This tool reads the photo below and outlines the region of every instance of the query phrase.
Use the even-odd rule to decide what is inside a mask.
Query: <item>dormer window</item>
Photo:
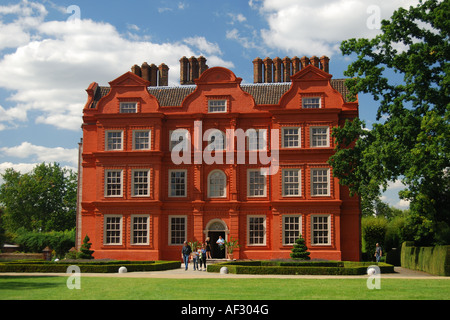
[[[227,100],[222,99],[220,100],[208,100],[208,112],[211,113],[222,113],[227,112]]]
[[[302,99],[302,107],[305,108],[320,108],[321,106],[321,98],[319,97],[308,97]]]
[[[120,105],[120,113],[137,113],[137,102],[121,102]]]

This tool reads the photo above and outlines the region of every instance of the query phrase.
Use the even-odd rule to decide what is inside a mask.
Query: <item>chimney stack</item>
[[[169,70],[168,66],[163,63],[158,67],[154,64],[149,65],[146,61],[140,66],[136,65],[136,64],[131,67],[131,72],[146,80],[150,82],[150,86],[168,86],[168,70]]]
[[[300,59],[301,65],[301,69],[305,68],[308,64],[309,66],[310,60],[305,56],[304,56]]]
[[[316,67],[319,68],[319,63],[320,61],[318,57],[316,56],[312,56],[310,59],[310,64],[311,64]]]
[[[131,72],[139,76],[140,77],[142,77],[141,70],[141,68],[137,65],[135,64],[133,67],[132,65]]]
[[[283,57],[283,78],[284,82],[288,82],[290,81],[291,71],[291,64],[292,62],[290,58],[289,57],[285,57],[284,59]]]
[[[262,83],[263,71],[263,63],[261,58],[258,57],[253,60],[253,67],[254,79],[254,83]]]
[[[320,59],[320,66],[321,70],[327,73],[329,73],[329,61],[330,59],[328,57],[324,56],[323,55]]]
[[[189,59],[184,56],[180,59],[180,85],[195,84],[194,80],[200,77],[201,74],[209,68],[206,64],[206,59],[202,56],[196,58],[193,56]]]
[[[168,86],[168,72],[169,68],[166,64],[162,63],[163,64],[160,64],[158,68],[159,72],[159,86]]]
[[[264,82],[267,83],[271,83],[272,81],[272,76],[273,60],[268,57],[267,57],[263,60],[264,66]]]
[[[277,83],[282,82],[290,82],[291,75],[295,74],[310,64],[328,73],[329,73],[329,57],[323,56],[319,59],[316,55],[309,58],[305,56],[299,59],[296,55],[292,59],[288,57],[281,59],[277,57],[272,60],[268,56],[263,60],[258,57],[253,60],[253,63],[254,83],[269,83],[273,82]]]
[[[278,57],[277,57],[273,59],[273,82],[282,82],[282,67],[281,63],[282,63],[281,59]]]

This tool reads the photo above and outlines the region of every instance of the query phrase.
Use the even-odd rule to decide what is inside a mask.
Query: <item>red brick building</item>
[[[163,260],[180,259],[182,241],[203,241],[209,236],[214,241],[220,235],[227,240],[237,238],[241,246],[233,252],[236,259],[267,259],[288,258],[294,242],[301,232],[314,259],[359,260],[360,244],[360,213],[358,197],[350,197],[347,188],[340,185],[327,161],[333,153],[334,146],[331,129],[358,115],[358,102],[348,102],[343,80],[334,80],[328,72],[328,58],[258,59],[253,60],[254,84],[245,84],[231,71],[222,67],[207,68],[204,57],[188,59],[184,57],[180,61],[180,86],[168,87],[168,68],[163,64],[158,67],[144,63],[110,82],[110,87],[102,87],[94,82],[87,88],[88,100],[83,111],[83,137],[80,148],[79,206],[77,220],[77,247],[86,234],[90,237],[95,257],[136,260]],[[179,146],[189,147],[188,152],[175,154],[184,155],[185,162],[176,164],[172,156]],[[257,157],[251,158],[256,154],[277,155],[270,164]],[[261,168],[267,168],[274,163],[278,170],[272,174],[262,174]],[[242,151],[242,139],[229,133],[241,129],[246,133]],[[213,247],[213,257],[222,257],[225,253]],[[237,162],[238,155],[245,157],[245,163]],[[207,157],[217,160],[211,164]],[[200,151],[200,161],[195,156]]]

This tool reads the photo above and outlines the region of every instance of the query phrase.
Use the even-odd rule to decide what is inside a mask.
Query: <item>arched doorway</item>
[[[224,221],[220,219],[214,219],[209,221],[205,229],[205,235],[210,238],[211,252],[211,257],[214,259],[224,259],[226,256],[226,248],[221,249],[217,243],[216,243],[220,236],[226,241],[229,231]]]

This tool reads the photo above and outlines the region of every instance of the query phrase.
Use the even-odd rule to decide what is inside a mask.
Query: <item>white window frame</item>
[[[310,147],[313,148],[319,148],[330,147],[330,133],[329,135],[330,130],[329,126],[314,126],[310,127]],[[326,129],[326,141],[325,145],[314,145],[314,139],[315,135],[313,133],[314,129]],[[321,138],[319,141],[323,141]]]
[[[174,245],[178,246],[179,245],[183,245],[183,241],[187,241],[187,216],[185,215],[169,215],[168,220],[168,244],[170,245]],[[173,225],[172,224],[172,219],[176,219],[174,218],[179,218],[184,219],[184,229],[182,230],[184,233],[184,239],[180,240],[181,243],[173,243],[172,240],[172,231],[176,231],[177,230],[172,230]]]
[[[189,130],[184,128],[180,128],[178,129],[169,131],[169,150],[172,151],[174,147],[180,143],[180,139],[179,141],[172,141],[172,136],[176,131],[176,133],[178,136],[179,137],[183,136],[184,137],[182,141],[186,144],[183,148],[183,150],[188,150],[188,146],[187,144],[190,143],[189,134]]]
[[[208,113],[226,113],[228,108],[227,103],[228,105],[227,99],[209,99],[208,102]]]
[[[131,172],[131,196],[134,197],[149,197],[150,195],[150,184],[151,174],[150,169],[132,169]],[[136,183],[135,180],[135,173],[137,173],[138,172],[146,172],[147,174],[146,179],[147,177],[147,183],[146,189],[147,187],[147,193],[145,194],[135,194],[136,190],[136,184],[144,184],[142,183]]]
[[[282,127],[282,139],[281,144],[282,142],[282,148],[290,148],[288,149],[295,148],[301,148],[301,127],[299,126],[295,126],[291,127]],[[298,146],[286,146],[285,133],[286,135],[285,131],[290,130],[292,129],[297,129],[298,131],[297,136]]]
[[[266,150],[267,148],[267,129],[249,129],[246,131],[247,141],[247,151]],[[256,144],[255,142],[254,140],[256,140]]]
[[[150,232],[150,215],[148,214],[133,214],[131,215],[130,228],[130,244],[133,245],[147,245],[149,244]],[[144,229],[135,229],[135,218],[145,218],[146,220],[146,228]],[[135,238],[139,238],[137,237],[142,237],[140,238],[146,237],[146,241],[144,242],[135,242]],[[141,231],[146,232],[146,236],[142,235],[137,236],[136,237],[135,232],[139,232]]]
[[[171,169],[169,170],[168,171],[168,196],[171,198],[183,198],[187,197],[187,178],[188,174],[186,169]],[[171,189],[172,184],[171,177],[173,172],[183,172],[184,174],[184,195],[172,195],[171,193],[172,187]]]
[[[110,151],[119,151],[123,150],[124,140],[124,135],[123,130],[105,130],[105,150]],[[109,145],[111,143],[109,143],[111,139],[118,139],[118,137],[109,137],[110,132],[111,133],[120,133],[120,147],[114,148],[115,147],[110,148]],[[113,145],[119,144],[115,142],[114,142]]]
[[[118,197],[122,197],[123,195],[123,188],[124,184],[123,177],[124,179],[123,170],[121,169],[105,169],[104,172],[104,197],[111,198]],[[119,180],[120,178],[120,194],[118,194],[108,195],[108,186],[109,184],[107,180],[108,180],[108,173],[113,173],[111,172],[120,173]],[[118,177],[113,177],[116,178]]]
[[[130,101],[128,102],[120,102],[120,104],[119,109],[120,113],[137,113],[138,109],[138,104],[139,103]]]
[[[312,96],[310,97],[303,97],[302,100],[302,108],[311,109],[317,109],[322,108],[322,97],[318,96]],[[318,102],[313,102],[312,100],[318,99]]]
[[[151,131],[150,129],[148,130],[133,130],[133,144],[132,146],[133,150],[151,150]],[[139,133],[148,133],[148,141],[141,143],[137,143],[136,139],[145,139],[145,137],[140,137],[138,138],[136,134],[138,134]],[[148,147],[146,148],[136,148],[137,145],[141,145],[139,144],[148,144]]]
[[[208,188],[208,198],[226,198],[227,196],[227,177],[225,173],[221,170],[217,169],[212,171],[208,174],[208,182],[207,180]],[[224,183],[223,188],[223,195],[219,196],[215,195],[213,195],[211,188],[211,180],[210,180],[212,175],[219,173],[223,176]]]
[[[331,214],[312,214],[311,217],[311,233],[310,231],[311,237],[311,246],[330,246],[331,244]],[[315,222],[314,218],[326,218],[327,228],[325,229],[316,229],[315,226],[317,224],[323,224],[323,222]],[[315,243],[316,237],[318,240],[320,236],[322,239],[326,239],[326,242],[322,242],[322,243],[319,242]],[[316,235],[315,232],[326,232],[326,235]]]
[[[285,197],[301,197],[302,195],[302,188],[301,184],[302,180],[302,176],[301,174],[302,170],[299,168],[284,168],[286,169],[282,169],[282,196]],[[285,173],[289,171],[292,171],[297,172],[298,178],[298,185],[297,190],[298,188],[298,194],[294,195],[286,194],[286,184],[293,184],[293,182],[286,182],[285,179]]]
[[[295,214],[291,215],[283,215],[282,218],[282,242],[284,246],[293,246],[300,235],[302,235],[302,215],[300,214]],[[286,224],[287,226],[286,218],[298,218],[298,228],[299,236],[292,242],[287,242],[286,239],[286,231],[294,232],[297,230],[286,230]],[[289,222],[289,224],[294,224],[294,222]],[[293,236],[289,236],[290,239]]]
[[[264,246],[266,245],[267,233],[267,227],[266,223],[267,223],[266,215],[247,215],[247,245],[250,246]],[[263,220],[263,226],[262,224],[263,230],[262,229],[263,233],[262,239],[263,239],[262,243],[251,243],[252,236],[250,226],[251,228],[251,221],[249,221],[253,218],[262,218]],[[255,239],[258,237],[259,240],[260,238],[259,234],[258,236],[254,236],[256,238],[252,238]],[[256,232],[260,232],[260,230],[256,230],[258,231],[253,231]]]
[[[312,198],[313,197],[319,197],[330,196],[330,179],[331,181],[330,173],[330,169],[328,168],[323,167],[321,168],[311,168],[310,172],[310,176],[311,190],[310,190]],[[322,182],[314,182],[314,172],[319,171],[325,171],[323,170],[327,171],[327,176],[326,174],[327,180],[327,193],[325,194],[315,194],[314,191],[315,190],[314,185],[317,183],[324,183]]]
[[[123,215],[111,214],[105,214],[104,217],[104,222],[103,226],[104,234],[104,243],[102,243],[106,246],[111,246],[122,245],[123,231]],[[107,229],[108,222],[108,218],[118,218],[120,219],[118,233],[119,231],[119,236],[108,236],[108,232],[113,232],[117,230],[118,229]],[[108,242],[109,237],[119,238],[119,242]]]
[[[264,168],[259,168],[261,169],[247,169],[247,197],[250,198],[255,198],[266,197],[267,195],[267,174],[262,174],[268,169]],[[264,178],[264,194],[262,195],[251,195],[251,186],[250,188],[251,173],[254,173],[252,172],[257,172],[261,174]]]

